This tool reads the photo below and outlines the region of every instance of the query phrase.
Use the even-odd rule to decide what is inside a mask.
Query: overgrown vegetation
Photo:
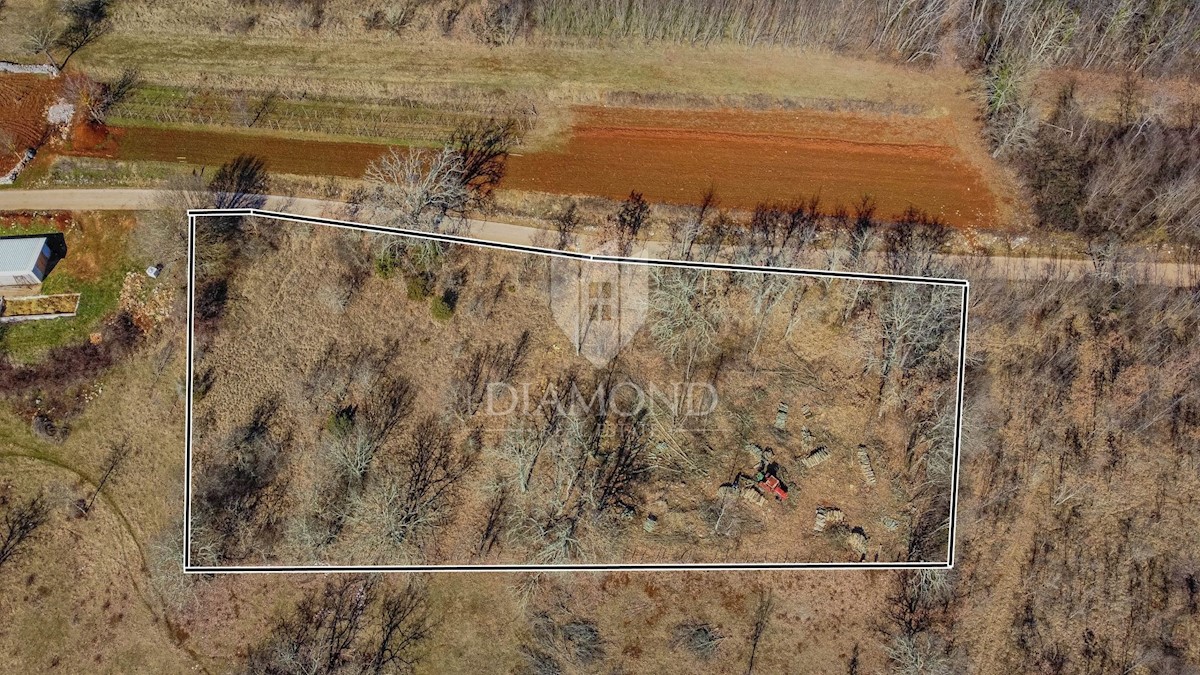
[[[244,673],[286,675],[302,673],[314,675],[412,673],[427,651],[426,641],[435,623],[427,592],[421,582],[411,581],[405,586],[375,578],[343,577],[307,591],[291,614],[278,617],[266,639],[252,648],[246,659]]]
[[[1035,215],[1044,227],[1080,234],[1090,242],[1096,256],[1113,256],[1112,247],[1118,243],[1165,239],[1192,246],[1200,242],[1200,117],[1194,115],[1178,120],[1145,114],[1137,101],[1136,88],[1126,93],[1126,107],[1113,122],[1097,121],[1082,113],[1071,85],[1061,92],[1049,118],[1035,130],[1030,144],[1017,155],[1017,162],[1028,179]],[[1127,80],[1127,86],[1136,87],[1136,80]]]

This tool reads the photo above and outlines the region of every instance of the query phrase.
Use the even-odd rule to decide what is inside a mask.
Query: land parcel
[[[965,284],[956,281],[770,269],[742,265],[636,260],[629,242],[617,242],[614,255],[568,253],[253,211],[252,215],[195,215],[192,224],[187,566],[194,571],[639,567],[647,570],[687,567],[946,566],[951,562]]]

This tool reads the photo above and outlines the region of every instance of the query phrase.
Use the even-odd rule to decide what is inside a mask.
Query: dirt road
[[[146,189],[50,189],[46,190],[0,190],[0,211],[47,211],[144,210],[155,208],[159,191]],[[968,280],[998,278],[1016,281],[1039,281],[1047,278],[1076,279],[1096,272],[1091,260],[1070,258],[946,255],[944,260],[958,268]],[[1183,287],[1200,285],[1200,267],[1181,263],[1149,261],[1132,261],[1117,264],[1119,274],[1138,283]],[[348,207],[345,203],[293,197],[269,196],[263,208],[268,210],[345,219]],[[469,235],[480,239],[517,244],[530,244],[541,229],[493,221],[469,220]],[[824,269],[824,253],[815,255],[809,266]],[[647,251],[649,255],[661,254],[664,246],[652,242]]]

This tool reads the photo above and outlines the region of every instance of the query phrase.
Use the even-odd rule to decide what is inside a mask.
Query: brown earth
[[[874,197],[881,215],[894,217],[912,205],[959,225],[967,226],[990,223],[996,210],[995,199],[979,173],[952,145],[953,131],[944,119],[815,111],[685,111],[637,109],[580,108],[569,139],[561,150],[517,156],[510,161],[506,187],[550,192],[590,194],[620,198],[637,189],[653,200],[683,203],[697,200],[711,185],[726,206],[749,207],[766,198],[786,200],[817,194],[828,207],[855,205],[865,194]]]
[[[695,201],[712,185],[725,206],[747,208],[764,199],[787,200],[817,194],[828,207],[856,205],[865,194],[874,197],[881,215],[893,217],[912,205],[962,227],[993,223],[997,204],[978,169],[955,148],[955,131],[946,119],[815,111],[698,111],[585,107],[575,109],[576,122],[562,148],[513,155],[503,186],[510,189],[624,198],[632,190],[642,191],[650,200],[683,203]],[[119,146],[114,150],[80,153],[132,160],[175,161],[208,165],[219,164],[244,151],[258,154],[278,173],[360,177],[369,163],[383,152],[381,145],[292,139],[220,131],[129,128],[116,131]]]
[[[0,74],[0,132],[6,132],[13,135],[18,149],[40,146],[47,128],[46,111],[57,97],[61,84],[60,80],[40,75],[22,74]]]

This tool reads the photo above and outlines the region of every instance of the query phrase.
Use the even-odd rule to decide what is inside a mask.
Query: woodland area
[[[467,563],[696,562],[945,560],[948,533],[961,294],[958,287],[672,268],[627,268],[605,277],[601,265],[383,235],[362,235],[261,220],[200,219],[197,263],[193,563],[198,565]],[[809,203],[789,209],[763,205],[744,234],[713,208],[698,209],[678,233],[677,257],[705,261],[736,249],[738,260],[787,266],[805,252],[827,220]],[[645,324],[601,363],[585,361],[560,320],[556,287],[581,276],[621,286],[621,311],[640,306]],[[940,225],[918,219],[903,228],[885,228],[862,211],[844,236],[868,239],[871,228],[887,229],[891,269],[898,274],[929,272]],[[610,235],[626,250],[639,240],[646,206],[632,198],[613,216]],[[780,498],[759,484],[769,475],[784,483]],[[585,333],[603,320],[595,311],[583,317]]]

